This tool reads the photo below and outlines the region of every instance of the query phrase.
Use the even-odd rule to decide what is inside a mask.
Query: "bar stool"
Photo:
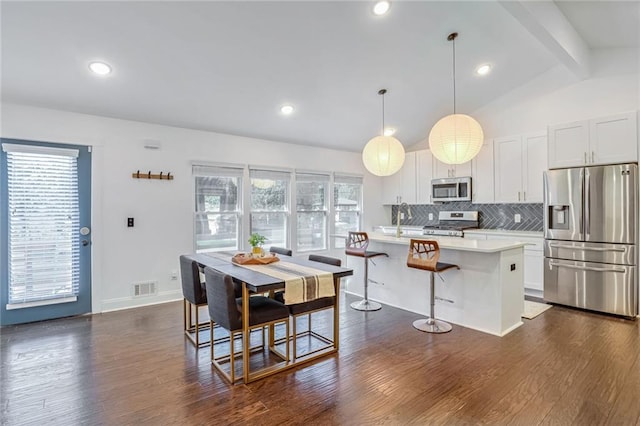
[[[430,317],[425,319],[420,319],[413,322],[413,327],[424,332],[435,333],[445,333],[451,331],[452,327],[449,323],[435,318],[434,310],[435,304],[435,274],[440,273],[449,269],[460,269],[458,265],[438,262],[440,251],[437,241],[429,240],[419,240],[411,239],[407,262],[407,266],[413,268],[430,271]]]
[[[381,309],[381,304],[368,300],[368,271],[369,259],[380,256],[384,256],[388,257],[388,253],[368,251],[366,250],[369,244],[368,236],[366,232],[349,232],[345,250],[345,254],[351,256],[362,257],[365,259],[364,280],[364,299],[350,304],[351,308],[361,311],[373,311]]]

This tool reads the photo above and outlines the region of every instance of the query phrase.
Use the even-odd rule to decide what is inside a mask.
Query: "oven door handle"
[[[549,247],[554,248],[568,249],[577,250],[589,251],[600,252],[626,252],[626,248],[603,248],[585,247],[581,247],[569,246],[557,244],[549,244]]]
[[[601,272],[608,272],[625,273],[627,270],[616,268],[601,268],[582,266],[578,266],[553,262],[549,262],[550,266],[570,268],[571,269],[590,271]]]

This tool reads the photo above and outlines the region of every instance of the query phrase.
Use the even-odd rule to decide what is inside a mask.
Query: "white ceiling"
[[[524,83],[560,62],[496,1],[468,2],[395,2],[387,15],[379,18],[371,13],[372,2],[243,2],[6,2],[2,2],[2,100],[6,101],[126,119],[356,151],[360,151],[367,140],[381,132],[381,101],[376,91],[386,87],[386,123],[398,129],[396,136],[406,147],[424,139],[435,122],[452,111],[451,43],[445,40],[449,33],[457,30],[457,111],[469,113]],[[574,3],[560,8],[591,47],[608,46],[615,42],[592,31],[590,21],[607,15],[600,5],[588,14]],[[104,60],[113,66],[114,72],[105,79],[89,74],[87,66],[91,60]],[[490,62],[494,67],[492,74],[482,78],[473,73],[476,65]],[[297,108],[292,116],[282,117],[278,108],[288,102]],[[616,7],[613,15],[617,19],[622,12]]]

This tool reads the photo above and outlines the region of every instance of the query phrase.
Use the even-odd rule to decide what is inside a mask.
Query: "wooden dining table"
[[[285,288],[285,280],[235,264],[231,260],[234,253],[217,252],[215,253],[201,253],[192,255],[195,260],[202,268],[209,267],[231,276],[234,282],[242,285],[242,303],[243,343],[242,347],[243,355],[243,377],[244,383],[248,383],[324,356],[335,353],[339,350],[339,301],[340,279],[347,276],[353,275],[353,269],[340,267],[313,261],[303,258],[277,255],[284,261],[308,267],[332,274],[336,294],[333,321],[333,346],[313,354],[300,360],[293,359],[281,362],[252,373],[249,369],[250,342],[249,319],[249,298],[252,293],[271,293]],[[273,328],[270,334],[270,341],[273,341]],[[282,358],[285,358],[279,352],[273,351]],[[290,344],[287,335],[286,344]]]

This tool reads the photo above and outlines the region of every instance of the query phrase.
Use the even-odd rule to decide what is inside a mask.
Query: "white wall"
[[[89,145],[93,145],[93,311],[98,312],[181,298],[180,282],[170,280],[170,270],[179,270],[178,255],[193,252],[193,185],[191,175],[191,161],[196,160],[364,174],[364,225],[367,230],[373,225],[387,222],[379,194],[380,179],[366,172],[359,153],[347,152],[164,126],[12,104],[2,104],[0,136],[8,138]],[[159,282],[158,297],[132,299],[131,282],[154,280]],[[131,172],[142,171],[170,171],[175,177],[173,181],[132,179]],[[144,139],[160,140],[162,148],[156,151],[143,149]],[[135,228],[126,228],[126,217],[135,217]]]
[[[590,78],[583,80],[577,80],[574,75],[563,66],[558,66],[542,74],[528,83],[508,93],[479,109],[469,113],[481,123],[486,138],[491,138],[545,131],[548,125],[593,118],[640,109],[640,74],[639,69],[640,49],[604,49],[592,51],[592,65]],[[428,138],[412,147],[408,150],[428,149]]]

